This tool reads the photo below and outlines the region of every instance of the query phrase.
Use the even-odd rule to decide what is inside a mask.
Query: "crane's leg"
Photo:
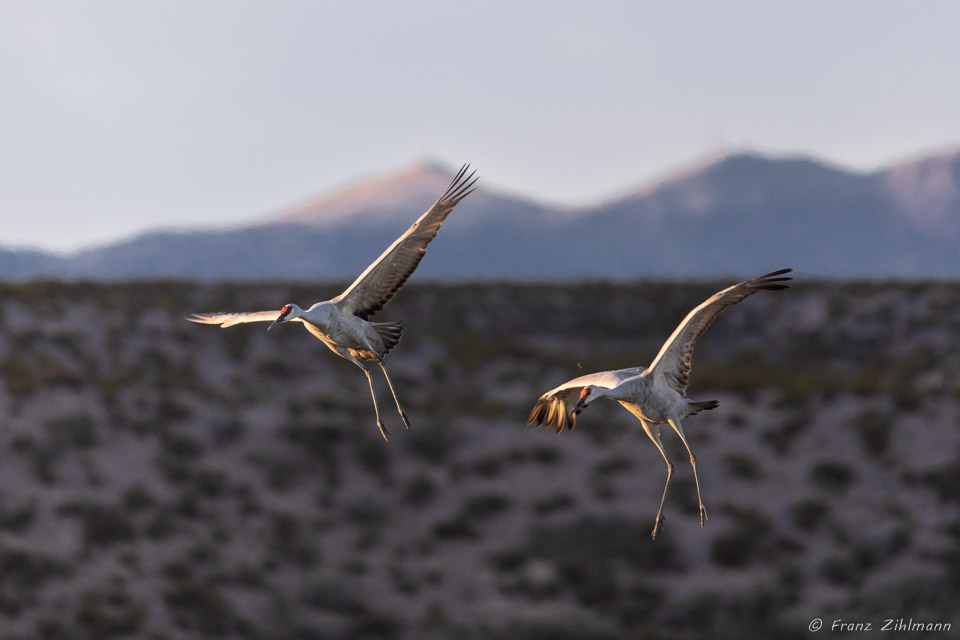
[[[660,505],[653,530],[651,536],[654,541],[658,532],[662,527],[665,519],[662,515],[662,511],[671,477],[673,472],[674,466],[667,456],[660,440],[659,426],[641,419],[642,425],[646,433],[657,447],[666,462],[667,468],[667,476],[662,496]]]
[[[382,360],[377,360],[384,374],[391,392],[395,401],[399,413],[407,430],[411,428],[406,414],[400,404],[389,375]]]
[[[688,444],[678,418],[671,418],[668,421],[672,428],[677,432],[688,452],[690,456],[690,461],[693,469],[698,496],[700,513],[701,527],[705,526],[703,521],[708,520],[706,509],[702,501],[699,482],[697,472],[696,459]]]
[[[389,432],[380,417],[378,406],[374,391],[371,374],[366,367],[361,366],[367,378],[373,402],[378,427],[385,440],[389,442]]]

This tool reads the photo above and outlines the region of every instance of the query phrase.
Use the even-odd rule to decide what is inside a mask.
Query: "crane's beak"
[[[268,326],[267,330],[269,331],[274,328],[274,327],[287,321],[286,318],[287,314],[282,314]]]
[[[571,411],[571,415],[575,415],[579,413],[586,405],[587,401],[591,394],[590,389],[585,387],[581,391],[579,398],[577,402]]]
[[[585,403],[588,396],[582,395],[574,407],[571,411],[571,415],[579,414],[583,407]]]

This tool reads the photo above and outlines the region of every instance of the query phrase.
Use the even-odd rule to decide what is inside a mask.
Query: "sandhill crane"
[[[373,361],[380,365],[404,425],[409,429],[409,420],[400,404],[382,358],[400,341],[402,333],[401,321],[370,322],[369,318],[388,304],[419,264],[429,243],[435,238],[443,222],[458,203],[472,191],[477,179],[465,163],[439,199],[341,294],[329,300],[317,303],[304,310],[294,303],[285,304],[280,310],[239,313],[192,314],[187,320],[200,323],[219,325],[224,328],[243,323],[272,321],[267,330],[283,323],[297,321],[336,354],[354,363],[364,371],[368,381],[380,432],[387,441],[389,432],[381,419],[370,372]]]
[[[717,400],[695,402],[686,398],[686,394],[694,344],[722,310],[761,290],[778,290],[788,288],[783,282],[792,278],[782,276],[793,269],[783,269],[732,286],[713,295],[690,312],[665,343],[649,368],[639,367],[590,374],[573,379],[542,395],[529,414],[528,423],[555,425],[558,435],[567,423],[573,430],[579,413],[597,399],[606,397],[617,401],[640,420],[643,429],[659,450],[667,464],[667,477],[651,537],[655,538],[664,521],[662,510],[674,467],[665,452],[660,439],[660,425],[667,423],[675,430],[689,453],[697,488],[702,528],[707,515],[701,496],[695,458],[685,437],[680,421],[686,417],[718,406]]]

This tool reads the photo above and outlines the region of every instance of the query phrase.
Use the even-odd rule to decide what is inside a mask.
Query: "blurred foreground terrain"
[[[392,442],[380,439],[364,375],[293,323],[267,333],[263,324],[220,329],[185,322],[188,312],[276,309],[288,301],[306,305],[339,292],[339,286],[40,283],[0,287],[0,640],[31,638],[483,639],[808,637],[810,620],[872,621],[899,618],[960,624],[960,349],[960,285],[952,283],[797,283],[788,291],[761,293],[723,313],[697,346],[689,391],[694,400],[719,399],[719,408],[687,419],[684,428],[697,459],[710,521],[700,529],[692,471],[681,442],[667,427],[662,439],[677,468],[665,506],[666,528],[654,543],[649,537],[666,473],[662,458],[633,417],[613,402],[598,402],[580,416],[576,430],[558,435],[524,425],[539,394],[584,372],[650,363],[663,341],[691,308],[726,282],[550,285],[409,285],[377,319],[403,319],[407,335],[386,362],[414,428],[404,431],[380,372],[373,377]]]

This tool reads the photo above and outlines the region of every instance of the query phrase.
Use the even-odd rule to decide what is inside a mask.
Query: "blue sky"
[[[243,224],[336,186],[429,157],[455,165],[470,160],[489,184],[558,204],[584,204],[640,186],[704,156],[745,148],[773,154],[806,154],[861,171],[960,145],[959,2],[812,1],[796,2],[455,2],[427,1],[343,3],[312,1],[247,2],[211,0],[193,2],[0,0],[0,244],[68,250],[118,239],[146,228]]]

